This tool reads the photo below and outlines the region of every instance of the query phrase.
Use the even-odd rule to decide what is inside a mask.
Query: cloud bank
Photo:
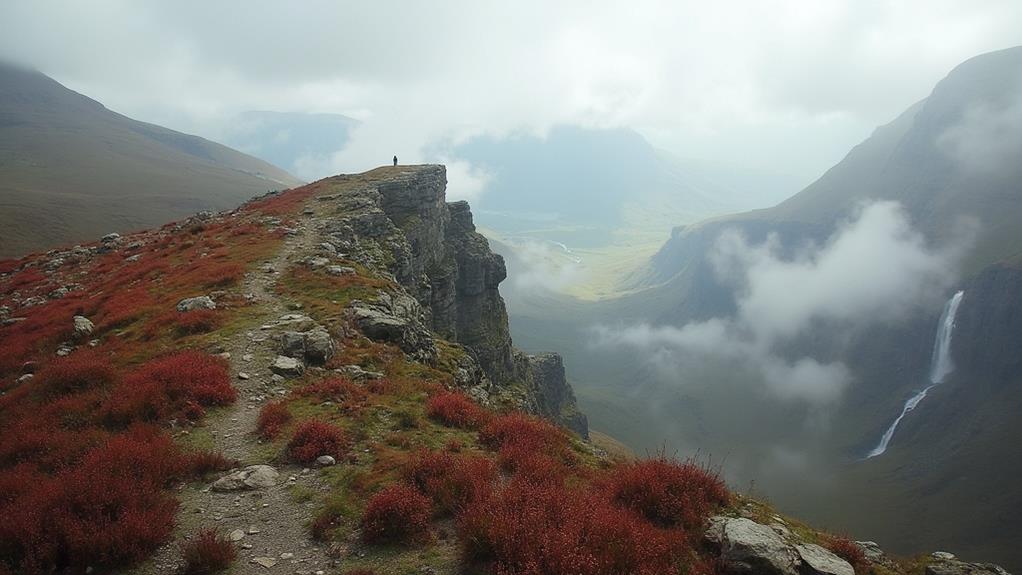
[[[161,2],[145,0],[52,1],[10,0],[0,3],[0,20],[8,24],[0,38],[0,57],[27,63],[126,115],[217,139],[222,121],[246,110],[339,113],[363,122],[342,154],[312,160],[322,176],[337,171],[359,171],[385,163],[394,153],[407,163],[432,159],[425,151],[438,142],[456,142],[472,135],[543,134],[554,125],[635,128],[653,144],[679,156],[794,174],[807,180],[818,175],[873,129],[928,93],[933,84],[957,63],[979,53],[1016,44],[1022,3],[1005,0],[969,4],[953,0],[913,0],[902,2],[725,0],[718,2],[643,0],[625,3],[584,1],[495,3],[457,0],[424,3],[309,0],[298,9],[286,3],[246,0]]]
[[[1022,87],[1021,78],[1015,90],[1009,92],[1012,96],[1007,102],[978,105],[966,110],[961,120],[943,132],[937,139],[937,145],[961,168],[971,173],[997,176],[1002,174],[1007,167],[1015,168],[1022,155],[1022,95],[1019,91]]]
[[[898,319],[919,306],[936,305],[955,279],[955,269],[968,239],[940,249],[929,247],[922,236],[913,230],[903,209],[895,202],[884,201],[865,205],[822,246],[809,246],[794,258],[784,258],[776,235],[759,245],[751,245],[739,232],[727,231],[720,236],[711,259],[721,280],[734,289],[738,306],[734,317],[695,322],[678,327],[641,324],[618,329],[602,326],[595,328],[595,345],[628,346],[646,354],[650,361],[661,368],[677,369],[693,362],[713,360],[751,367],[761,378],[763,384],[778,398],[823,405],[837,401],[854,377],[849,367],[838,361],[824,362],[808,356],[793,357],[782,348],[816,328],[853,330]]]

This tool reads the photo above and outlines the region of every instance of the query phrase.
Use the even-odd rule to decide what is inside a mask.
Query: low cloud
[[[538,291],[563,292],[567,287],[580,283],[585,277],[580,259],[568,252],[564,246],[550,242],[531,240],[516,241],[513,246],[516,263],[518,267],[510,278],[513,291],[518,293]]]
[[[975,174],[1000,175],[1007,168],[1017,171],[1018,158],[1022,157],[1022,98],[1017,90],[1012,90],[1013,98],[1005,103],[996,104],[990,103],[974,106],[965,111],[961,120],[943,132],[937,139],[937,145],[964,170]],[[1022,89],[1022,80],[1018,85]]]
[[[941,249],[928,246],[922,235],[913,229],[901,205],[886,201],[865,205],[823,245],[804,248],[796,257],[783,257],[779,239],[774,235],[756,246],[735,230],[723,232],[710,256],[720,280],[734,289],[738,308],[735,316],[689,323],[679,327],[641,324],[614,329],[603,325],[595,329],[596,345],[625,345],[645,352],[651,363],[661,368],[679,367],[704,359],[751,367],[770,391],[780,399],[822,405],[837,401],[854,377],[848,366],[838,361],[824,362],[809,356],[792,358],[781,349],[818,327],[853,330],[880,323],[895,321],[919,306],[936,305],[955,279],[955,270],[967,237]]]

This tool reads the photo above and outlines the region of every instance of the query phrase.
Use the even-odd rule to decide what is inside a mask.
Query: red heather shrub
[[[331,401],[337,403],[343,410],[355,410],[364,406],[368,396],[366,390],[345,378],[337,377],[331,377],[301,387],[296,391],[297,395],[304,397],[313,397],[323,401]]]
[[[406,543],[421,542],[428,539],[431,509],[429,500],[413,488],[404,484],[395,484],[372,496],[362,517],[362,538],[367,543]]]
[[[123,327],[136,321],[152,311],[155,302],[147,287],[132,287],[127,289],[120,289],[107,295],[100,307],[95,321],[97,329],[100,332],[115,328]]]
[[[308,464],[313,462],[318,457],[324,455],[331,455],[339,460],[346,451],[348,446],[348,441],[341,429],[328,423],[314,419],[300,423],[287,447],[292,458],[299,463]]]
[[[211,257],[195,263],[186,273],[191,285],[200,285],[207,288],[220,287],[227,287],[238,283],[244,276],[245,268],[239,264],[210,261]]]
[[[94,353],[77,353],[66,357],[57,359],[49,363],[33,380],[33,385],[39,389],[50,395],[63,395],[107,386],[115,380],[115,372],[108,360]]]
[[[210,473],[229,470],[235,466],[237,462],[229,460],[219,451],[201,451],[188,454],[184,457],[184,466],[190,475],[202,477]]]
[[[630,511],[614,506],[592,491],[572,489],[550,482],[537,482],[516,477],[487,497],[470,504],[460,519],[460,535],[463,542],[466,561],[471,564],[491,565],[497,573],[517,573],[543,575],[579,575],[654,574],[678,572],[678,563],[688,548],[683,532],[658,529]]]
[[[516,412],[495,418],[479,432],[479,438],[484,445],[499,451],[501,465],[507,470],[515,470],[525,462],[538,457],[544,457],[553,461],[574,464],[574,457],[570,450],[567,435],[560,429],[548,421],[521,413]]]
[[[447,452],[423,450],[419,452],[403,471],[404,477],[422,493],[432,500],[434,511],[439,515],[458,512],[470,503],[486,495],[497,478],[497,470],[495,465],[490,459],[481,456],[459,455]]]
[[[283,402],[271,402],[264,405],[259,414],[257,422],[257,427],[260,437],[267,439],[272,439],[276,437],[287,423],[291,421],[292,417],[285,403]]]
[[[182,571],[185,575],[203,575],[226,571],[237,558],[237,550],[228,537],[218,534],[214,529],[202,529],[195,538],[181,545],[181,553],[184,560],[184,567]]]
[[[46,279],[46,275],[36,268],[32,267],[23,270],[14,275],[4,286],[4,293],[12,293],[20,289],[42,283]]]
[[[486,422],[488,413],[469,398],[460,392],[442,392],[430,398],[427,404],[427,416],[449,426],[470,429],[475,429]]]
[[[610,479],[610,493],[614,501],[640,514],[653,523],[665,527],[679,526],[693,528],[700,526],[714,509],[729,502],[729,494],[719,475],[691,462],[680,462],[661,456],[657,458],[618,466]]]
[[[230,404],[236,399],[237,391],[232,385],[226,361],[221,358],[193,350],[185,350],[150,361],[124,379],[123,385],[143,385],[147,383],[156,383],[173,405],[179,407],[190,400],[202,406],[220,406]]]
[[[828,549],[851,564],[856,572],[866,572],[869,565],[869,563],[862,548],[847,538],[832,535],[825,538],[823,545]]]
[[[80,570],[89,565],[103,571],[137,562],[161,545],[171,534],[177,503],[163,488],[180,477],[182,469],[176,448],[169,437],[152,428],[134,428],[87,453],[78,465],[66,468],[54,476],[33,472],[25,465],[0,473],[9,479],[0,481],[0,515],[6,519],[0,523],[0,560],[17,573],[47,573],[71,569]],[[10,474],[20,475],[21,486],[11,490]]]
[[[158,382],[129,378],[116,386],[100,410],[100,414],[104,424],[111,428],[125,427],[135,422],[155,423],[168,419],[171,411],[170,402],[164,390]]]
[[[21,264],[21,260],[13,259],[6,259],[4,260],[0,260],[0,274],[6,274],[11,272],[19,268]]]
[[[385,395],[390,394],[394,391],[395,385],[390,379],[384,378],[374,379],[368,381],[365,385],[366,389],[371,393],[378,395]]]
[[[221,316],[217,311],[204,309],[200,310],[194,310],[182,313],[175,311],[174,324],[175,333],[179,336],[207,333],[217,329],[222,323]]]
[[[328,541],[332,530],[336,528],[340,525],[341,516],[337,513],[331,510],[326,510],[317,515],[310,525],[311,536],[314,540],[321,541]]]

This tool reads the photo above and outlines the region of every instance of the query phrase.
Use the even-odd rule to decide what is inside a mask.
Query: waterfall
[[[866,459],[878,456],[884,453],[898,426],[907,413],[915,409],[926,396],[929,390],[941,383],[954,369],[950,354],[952,334],[958,308],[965,292],[959,290],[948,301],[945,305],[940,319],[932,353],[929,377],[929,384],[906,401],[901,412],[891,425],[884,433],[878,445],[866,455]]]

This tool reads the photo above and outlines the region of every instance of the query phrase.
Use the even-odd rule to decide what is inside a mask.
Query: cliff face
[[[403,289],[372,302],[354,302],[350,311],[357,324],[365,333],[400,343],[407,353],[427,361],[436,361],[437,351],[431,333],[462,346],[467,358],[463,360],[461,383],[484,401],[495,395],[514,401],[520,407],[552,419],[587,437],[586,417],[579,413],[559,355],[527,356],[512,346],[505,305],[497,286],[507,277],[503,258],[489,250],[488,241],[476,231],[467,202],[445,202],[446,172],[441,164],[382,170],[365,178],[365,186],[347,187],[352,190],[319,198],[336,205],[335,216],[323,220],[318,226],[324,240],[353,260],[398,283]]]
[[[964,286],[965,294],[957,319],[953,341],[955,361],[958,371],[1002,385],[1022,379],[1022,357],[1018,352],[1018,343],[1022,337],[1022,302],[1018,298],[1022,285],[1022,269],[1006,264],[996,264],[986,268]]]

